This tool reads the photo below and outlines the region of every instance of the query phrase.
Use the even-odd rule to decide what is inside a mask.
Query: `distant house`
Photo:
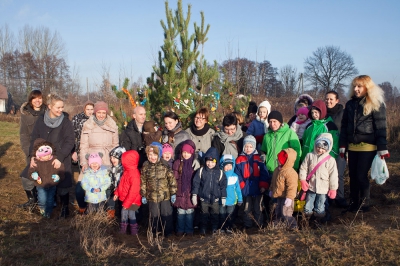
[[[5,113],[8,111],[8,92],[6,87],[0,84],[0,112]]]

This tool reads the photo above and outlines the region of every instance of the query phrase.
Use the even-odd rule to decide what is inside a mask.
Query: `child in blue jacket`
[[[271,179],[266,167],[265,163],[263,163],[256,149],[256,138],[250,135],[244,138],[243,151],[236,160],[235,172],[238,176],[243,198],[243,209],[244,213],[243,220],[245,228],[251,228],[254,220],[259,228],[263,225],[263,221],[261,203],[262,199],[262,195],[268,188]]]
[[[227,189],[226,187],[227,194],[226,203],[224,207],[221,203],[219,211],[220,224],[221,232],[232,233],[233,217],[233,213],[235,209],[237,203],[240,207],[243,202],[242,195],[238,179],[238,175],[234,171],[235,165],[235,161],[233,156],[229,154],[225,154],[227,155],[223,155],[220,161],[220,167],[224,172],[227,178]]]

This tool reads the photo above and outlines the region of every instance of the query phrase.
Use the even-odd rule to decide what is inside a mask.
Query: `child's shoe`
[[[137,223],[134,224],[130,224],[130,231],[131,235],[137,235],[138,233],[138,228],[139,230],[138,225]]]
[[[124,234],[128,233],[127,232],[127,229],[128,223],[120,223],[120,229],[119,233]]]

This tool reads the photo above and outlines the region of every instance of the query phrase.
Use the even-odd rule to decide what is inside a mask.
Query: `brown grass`
[[[275,265],[400,265],[400,183],[400,154],[391,148],[391,158],[387,160],[391,176],[384,185],[379,186],[372,182],[371,197],[374,206],[369,213],[351,213],[341,214],[341,209],[331,208],[333,220],[326,225],[316,227],[308,225],[308,221],[299,219],[300,230],[288,231],[284,225],[280,226],[264,225],[264,229],[253,228],[245,233],[236,230],[232,235],[221,234],[201,236],[197,234],[193,237],[179,237],[173,236],[165,238],[148,234],[147,228],[140,228],[139,236],[123,235],[117,233],[118,227],[116,223],[107,219],[105,213],[82,216],[73,214],[67,220],[57,220],[61,208],[55,208],[51,219],[42,219],[35,210],[29,212],[16,208],[16,204],[23,203],[26,199],[20,183],[19,174],[26,163],[19,145],[18,123],[0,122],[0,265],[264,265],[268,264]],[[345,192],[348,193],[348,179]]]

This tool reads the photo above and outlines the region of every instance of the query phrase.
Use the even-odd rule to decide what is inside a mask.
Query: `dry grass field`
[[[25,165],[25,159],[19,144],[18,123],[12,122],[0,122],[0,265],[400,265],[400,153],[395,148],[390,149],[392,155],[388,162],[391,177],[383,186],[372,184],[371,195],[373,206],[369,213],[341,213],[341,209],[331,208],[333,219],[327,224],[317,228],[311,227],[300,220],[301,230],[290,231],[280,228],[273,228],[269,223],[261,230],[255,229],[246,233],[238,231],[231,235],[207,235],[203,237],[197,234],[192,237],[170,237],[165,239],[148,235],[145,229],[141,228],[139,236],[121,235],[117,233],[118,225],[115,221],[106,220],[104,212],[94,215],[80,216],[73,214],[67,220],[58,220],[59,207],[55,208],[51,219],[43,219],[36,210],[29,212],[16,208],[16,205],[25,201],[26,197],[19,180],[19,174]],[[70,208],[75,209],[71,203]]]

